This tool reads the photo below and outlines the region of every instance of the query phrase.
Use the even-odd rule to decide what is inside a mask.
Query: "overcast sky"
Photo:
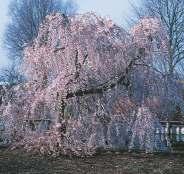
[[[5,51],[4,51],[2,43],[3,37],[4,32],[6,24],[8,23],[8,15],[7,17],[8,5],[10,0],[4,0],[6,1],[1,1],[0,4],[0,67],[2,67],[2,66],[7,64]]]
[[[132,2],[132,0],[76,0],[77,3],[79,7],[79,13],[82,13],[90,11],[96,12],[99,15],[112,18],[115,22],[121,25],[122,24],[125,22],[125,18],[130,15],[131,7],[129,2]],[[4,31],[6,26],[8,22],[8,5],[10,1],[11,0],[5,0],[0,2],[0,68],[8,64],[5,51],[4,51],[2,43]],[[138,0],[134,0],[134,2],[138,3],[140,1]]]

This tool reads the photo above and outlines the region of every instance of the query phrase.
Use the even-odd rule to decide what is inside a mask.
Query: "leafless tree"
[[[64,14],[70,15],[75,13],[77,5],[73,1],[69,0],[68,1],[56,0],[13,0],[10,4],[9,9],[9,13],[11,20],[7,28],[5,35],[5,47],[8,49],[9,53],[9,57],[14,60],[16,59],[21,60],[22,58],[22,52],[25,46],[31,42],[37,36],[39,28],[39,26],[47,15],[48,15],[55,12],[60,12]]]
[[[161,28],[160,33],[156,32],[152,34],[146,35],[151,42],[154,47],[152,55],[152,62],[150,62],[146,66],[152,68],[158,72],[157,78],[160,78],[164,85],[159,87],[157,92],[163,102],[161,103],[167,103],[165,107],[166,112],[164,114],[168,113],[169,110],[173,109],[178,105],[183,108],[183,101],[181,93],[183,86],[180,82],[183,78],[184,72],[184,15],[184,1],[180,0],[142,0],[142,6],[138,7],[133,6],[136,17],[139,21],[139,19],[145,20],[150,19],[157,21]],[[155,23],[149,23],[150,28],[156,28]],[[142,35],[148,32],[149,34],[149,30],[147,31],[142,29]],[[161,89],[162,93],[159,92]]]
[[[21,75],[17,69],[17,67],[15,63],[12,63],[11,65],[3,69],[1,69],[0,74],[0,82],[3,83],[4,83],[10,86],[10,87],[21,83],[25,80],[24,79],[23,75]]]
[[[183,74],[184,66],[183,68],[184,58],[184,1],[182,0],[142,0],[143,5],[139,8],[134,6],[134,9],[136,14],[138,18],[143,18],[141,17],[149,16],[158,18],[161,22],[163,26],[163,30],[165,30],[167,34],[168,39],[167,50],[168,54],[166,59],[162,59],[164,60],[165,73],[166,71],[167,75],[173,77],[174,74]]]

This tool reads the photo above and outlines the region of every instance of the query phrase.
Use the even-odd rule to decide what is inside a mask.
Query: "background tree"
[[[0,74],[0,82],[6,84],[7,84],[11,87],[13,86],[21,83],[25,80],[23,76],[17,69],[18,67],[14,61],[11,65],[5,68],[1,69]]]
[[[163,94],[158,93],[161,103],[165,103],[166,105],[161,107],[165,109],[164,115],[170,115],[169,113],[170,109],[172,114],[176,111],[176,107],[179,106],[183,112],[184,107],[184,103],[182,97],[182,93],[183,85],[180,83],[183,78],[184,72],[184,11],[184,1],[180,0],[142,0],[142,7],[134,7],[134,11],[137,18],[143,20],[141,21],[146,21],[150,19],[157,22],[161,32],[156,32],[152,34],[147,35],[144,34],[149,32],[149,30],[144,30],[143,23],[138,24],[140,29],[139,33],[146,35],[143,38],[148,38],[152,45],[151,54],[150,58],[152,62],[148,64],[148,65],[157,70],[162,77],[162,81],[164,82],[164,86],[158,88],[165,90]],[[145,25],[149,25],[153,29],[157,26],[154,22],[150,22]],[[158,74],[156,78],[159,78]],[[145,43],[144,41],[140,43]]]
[[[8,49],[9,57],[10,58],[14,60],[21,60],[22,58],[22,53],[25,46],[33,41],[34,38],[37,37],[38,32],[40,24],[41,23],[42,23],[46,16],[52,13],[56,12],[60,12],[65,14],[70,15],[74,14],[76,10],[76,4],[70,0],[66,1],[58,0],[13,0],[10,4],[9,11],[10,19],[11,19],[6,31],[5,36],[5,47]]]
[[[163,59],[164,69],[165,73],[169,76],[173,77],[174,74],[183,74],[184,66],[183,68],[184,58],[184,7],[184,1],[182,0],[142,0],[142,6],[138,8],[134,6],[134,10],[138,18],[141,18],[147,16],[151,17],[155,17],[159,20],[161,21],[163,29],[166,32],[167,36],[168,43],[167,44],[167,56]]]

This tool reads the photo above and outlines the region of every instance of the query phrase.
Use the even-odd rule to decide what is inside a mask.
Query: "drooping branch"
[[[102,94],[102,93],[112,89],[120,84],[124,85],[127,89],[129,87],[130,83],[129,78],[128,80],[128,75],[130,71],[131,71],[137,60],[141,59],[141,56],[137,56],[137,57],[131,60],[129,64],[125,70],[118,78],[114,78],[96,87],[94,87],[86,89],[79,89],[75,91],[67,93],[66,99],[72,98],[76,96],[80,96],[80,97],[85,95],[98,94]]]

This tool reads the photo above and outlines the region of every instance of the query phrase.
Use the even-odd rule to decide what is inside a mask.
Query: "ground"
[[[10,152],[2,150],[0,152],[0,174],[184,174],[184,154],[152,154],[130,153],[125,152],[121,153],[106,153],[102,154],[89,158],[65,157],[63,156],[55,158],[46,157],[42,157],[25,153],[18,151]]]

